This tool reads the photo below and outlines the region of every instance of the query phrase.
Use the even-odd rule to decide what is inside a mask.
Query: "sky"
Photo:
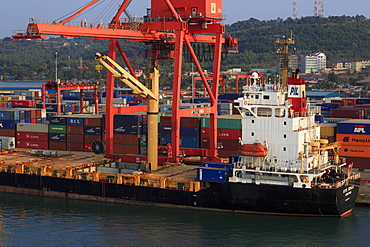
[[[70,13],[91,1],[92,0],[1,0],[0,31],[0,38],[8,37],[12,36],[14,30],[25,30],[29,22],[29,18],[58,19]],[[247,19],[254,18],[261,20],[268,20],[280,18],[285,19],[293,16],[293,0],[223,0],[223,13],[226,19],[223,23],[230,24]],[[332,16],[340,16],[345,15],[350,16],[363,15],[370,19],[370,0],[324,0],[325,17]],[[123,2],[123,0],[99,0],[100,4],[84,15],[75,19],[78,20],[85,19],[89,22],[99,22],[96,18],[102,17],[101,13],[109,14]],[[146,13],[146,9],[150,7],[151,0],[133,0],[128,9],[131,14],[142,18]],[[297,13],[297,17],[313,16],[314,10],[314,0],[296,0],[298,8]],[[105,7],[110,3],[116,3],[112,10]]]

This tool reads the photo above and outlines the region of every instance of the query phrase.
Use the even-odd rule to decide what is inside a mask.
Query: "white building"
[[[318,52],[310,55],[304,56],[301,57],[301,73],[307,74],[312,73],[322,73],[325,71],[326,67],[326,56],[324,53]]]

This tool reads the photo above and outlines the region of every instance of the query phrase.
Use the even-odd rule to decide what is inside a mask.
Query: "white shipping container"
[[[15,138],[13,137],[6,137],[0,136],[0,150],[10,150],[15,148]]]
[[[46,124],[28,123],[17,123],[17,131],[20,132],[31,132],[44,133],[48,133],[49,131],[48,125]]]

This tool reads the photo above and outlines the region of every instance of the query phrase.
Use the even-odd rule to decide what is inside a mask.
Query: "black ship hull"
[[[236,212],[252,213],[317,216],[342,216],[351,212],[355,203],[358,191],[358,187],[351,185],[344,185],[336,189],[324,189],[320,188],[304,189],[282,186],[260,185],[236,183],[212,183],[209,187],[196,192],[192,192],[183,190],[165,189],[150,187],[129,185],[81,180],[77,180],[54,177],[32,175],[3,172],[0,172],[0,185],[17,188],[12,192],[23,193],[27,193],[27,189],[41,192],[32,194],[48,195],[48,192],[55,192],[53,196],[96,200],[121,202],[135,204],[146,204],[173,207],[183,206],[194,209],[221,210]]]

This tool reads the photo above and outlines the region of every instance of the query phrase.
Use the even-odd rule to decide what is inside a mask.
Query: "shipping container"
[[[52,142],[66,142],[67,138],[66,139],[66,134],[60,133],[50,133],[49,136],[49,141]]]
[[[121,144],[113,144],[113,153],[118,154],[138,154],[140,153],[140,149],[139,145],[135,145]]]
[[[26,107],[31,108],[35,107],[36,103],[35,100],[12,100],[8,101],[12,104],[12,107]]]
[[[359,119],[363,119],[368,116],[368,111],[367,109],[355,108],[337,108],[339,109],[334,109],[330,110],[330,116],[334,118],[344,118]]]
[[[44,141],[26,140],[17,140],[16,148],[23,148],[40,149],[49,149],[49,143],[48,141]]]
[[[102,118],[103,120],[102,116],[87,116],[89,117],[84,117],[83,122],[84,120],[84,126],[102,126]]]
[[[363,146],[355,145],[357,146],[343,145],[343,142],[341,147],[339,153],[340,156],[349,157],[359,157],[370,158],[370,146]]]
[[[340,134],[359,134],[370,135],[370,120],[360,120],[356,119],[358,120],[349,120],[337,123],[337,133]]]
[[[115,126],[126,125],[141,126],[141,125],[143,121],[143,116],[141,115],[120,114],[115,114],[117,115],[114,115],[114,124]]]
[[[101,135],[102,133],[102,127],[98,126],[85,126],[84,129],[84,134],[87,135]]]
[[[17,140],[33,140],[44,141],[48,141],[49,139],[49,134],[47,133],[28,132],[20,132],[18,130],[16,134]]]
[[[230,163],[226,163],[214,162],[205,162],[200,166],[205,167],[220,168],[227,169],[231,170],[233,167],[234,166]]]
[[[74,117],[68,116],[66,118],[66,124],[69,126],[83,126],[84,122],[83,118],[78,117]]]
[[[327,136],[334,137],[336,134],[336,124],[321,124],[320,127],[320,136]]]
[[[240,129],[219,129],[221,128],[217,129],[217,134],[218,138],[227,139],[237,139],[241,138],[242,134],[242,130]],[[201,131],[201,138],[210,138],[210,129],[208,128],[202,128]]]
[[[14,137],[0,136],[0,150],[11,150],[15,148],[16,144],[15,139]]]
[[[49,133],[64,133],[65,135],[66,131],[66,126],[62,125],[49,125]]]
[[[218,120],[217,124],[218,124],[217,128],[222,129],[242,129],[241,118],[240,114],[239,116],[221,116],[217,118]],[[208,118],[202,118],[201,121],[201,127],[204,128],[209,128],[210,126],[210,119]]]
[[[336,123],[344,121],[348,120],[352,120],[349,118],[324,118],[323,121],[324,124],[338,124]]]
[[[65,142],[49,142],[49,149],[52,150],[61,150],[66,151],[67,149],[67,143]]]
[[[195,148],[199,148],[200,146],[200,140],[199,138],[185,137],[181,137],[180,140],[180,146],[182,147]]]
[[[77,126],[69,125],[71,126],[66,126],[66,133],[73,134],[78,134],[83,135],[84,131],[84,127],[82,126]]]
[[[19,111],[12,109],[1,109],[0,112],[0,120],[19,120]]]
[[[66,142],[77,143],[84,143],[84,135],[80,134],[75,134],[67,133],[67,138]]]
[[[198,167],[197,170],[197,180],[200,181],[210,182],[221,183],[225,183],[227,182],[229,177],[229,173],[228,169],[216,168],[202,167]]]
[[[370,103],[370,99],[368,98],[357,98],[356,103],[358,105],[365,104],[369,104]]]
[[[50,125],[66,125],[66,118],[61,116],[50,116],[48,120]]]
[[[347,106],[352,106],[356,104],[357,100],[357,98],[342,98],[342,100],[347,102]]]
[[[0,129],[0,136],[13,137],[17,136],[16,135],[16,130],[14,129]]]
[[[19,120],[0,120],[0,129],[16,129],[16,126],[18,122],[19,124]]]
[[[142,126],[140,125],[128,125],[124,123],[115,123],[114,128],[114,134],[123,134],[136,135],[140,135],[142,131]]]
[[[370,169],[370,159],[366,157],[346,157],[347,161],[347,164],[353,163],[353,168]]]
[[[84,148],[84,144],[82,143],[67,142],[67,151],[78,151],[83,152]]]
[[[238,150],[231,150],[219,149],[218,152],[218,157],[225,158],[227,158],[233,155],[237,155],[239,154]]]
[[[140,137],[142,136],[138,135],[130,135],[124,134],[120,135],[116,134],[117,135],[113,135],[113,143],[118,144],[124,144],[135,145],[139,145]]]
[[[342,143],[342,145],[355,146],[370,146],[370,135],[352,134],[337,134],[336,136],[336,140]]]
[[[95,141],[103,141],[102,136],[96,135],[84,135],[84,142],[83,140],[84,144],[91,144]]]
[[[48,133],[49,131],[49,126],[45,124],[31,123],[18,123],[17,126],[17,131],[20,132],[31,132],[44,133]]]

